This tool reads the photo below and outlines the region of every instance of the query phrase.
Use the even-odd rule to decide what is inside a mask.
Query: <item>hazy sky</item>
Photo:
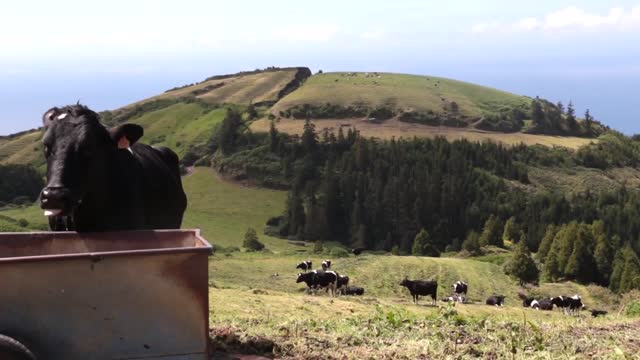
[[[97,110],[112,109],[178,85],[201,80],[207,76],[271,66],[305,66],[326,71],[386,71],[438,75],[488,85],[520,94],[574,102],[581,113],[588,107],[598,119],[627,133],[640,132],[640,112],[636,104],[640,82],[640,1],[582,1],[578,2],[541,0],[534,2],[498,1],[400,1],[220,1],[188,0],[165,2],[158,1],[114,0],[96,3],[87,1],[58,0],[9,2],[3,5],[0,18],[0,135],[39,126],[41,114],[51,106],[81,101]]]

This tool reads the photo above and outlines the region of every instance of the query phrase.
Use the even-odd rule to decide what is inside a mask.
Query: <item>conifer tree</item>
[[[594,272],[595,262],[589,250],[589,246],[591,234],[587,225],[581,224],[579,227],[574,241],[572,253],[569,258],[565,270],[565,274],[568,278],[577,280],[582,283],[588,283],[594,280]]]
[[[498,219],[492,214],[489,217],[485,223],[482,234],[480,237],[480,246],[492,245],[500,247],[505,247],[502,238],[502,232],[501,225]]]
[[[413,241],[412,252],[413,255],[422,256],[426,256],[439,257],[440,253],[434,245],[430,236],[428,232],[423,228],[416,236]]]
[[[620,280],[619,292],[622,293],[628,292],[629,290],[636,289],[640,289],[640,260],[635,252],[628,242],[623,249],[624,264],[624,268],[621,275]]]
[[[612,265],[614,250],[606,236],[606,234],[603,227],[592,225],[595,239],[594,257],[598,273],[598,282],[603,285],[608,285],[610,276],[612,269]]]
[[[515,216],[514,218],[513,216],[508,219],[506,223],[505,222],[504,231],[502,237],[503,241],[510,241],[514,243],[518,241],[520,234],[520,230],[519,226],[516,222]]]
[[[462,249],[468,252],[472,255],[478,255],[480,251],[480,242],[479,240],[480,236],[477,232],[473,231],[470,231],[467,236],[465,240],[462,244]]]
[[[535,262],[531,256],[527,242],[526,235],[523,231],[521,234],[520,240],[512,257],[505,267],[505,273],[506,273],[518,279],[521,285],[528,283],[537,283],[539,280],[539,270],[537,267]]]
[[[536,254],[539,261],[544,262],[551,247],[553,243],[554,238],[558,230],[556,226],[552,224],[549,224],[546,229],[545,234],[539,246],[537,254]]]

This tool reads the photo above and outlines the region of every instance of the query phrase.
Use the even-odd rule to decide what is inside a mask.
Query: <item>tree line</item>
[[[640,194],[634,189],[622,187],[597,193],[588,192],[572,195],[530,188],[528,172],[531,166],[568,166],[584,164],[584,151],[605,154],[599,148],[609,146],[606,139],[575,153],[564,150],[525,146],[506,146],[490,142],[477,143],[464,140],[448,141],[444,138],[384,140],[360,137],[355,129],[317,132],[313,123],[307,120],[301,136],[281,134],[272,123],[269,134],[258,136],[246,132],[240,115],[230,110],[214,139],[226,157],[259,160],[264,170],[286,179],[290,185],[284,215],[270,219],[268,230],[271,235],[312,241],[333,240],[348,246],[406,254],[437,256],[444,251],[465,251],[476,255],[483,246],[504,247],[505,240],[518,244],[515,258],[508,270],[521,279],[536,279],[529,252],[537,253],[536,257],[543,265],[542,277],[548,280],[569,279],[584,283],[596,283],[609,286],[616,292],[640,287],[637,256],[640,245]],[[637,145],[630,137],[622,141],[613,133],[621,157]],[[606,166],[615,166],[619,159],[607,152]]]

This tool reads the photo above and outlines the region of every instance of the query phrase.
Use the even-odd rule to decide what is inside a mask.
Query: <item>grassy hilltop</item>
[[[355,73],[326,73],[314,75],[297,91],[286,96],[275,106],[274,111],[284,110],[297,105],[306,104],[320,105],[328,103],[344,106],[360,103],[373,107],[388,105],[398,108],[425,111],[443,112],[453,102],[457,103],[460,113],[467,116],[478,117],[486,113],[497,113],[501,108],[527,106],[532,99],[491,88],[455,80],[430,76],[386,73]]]

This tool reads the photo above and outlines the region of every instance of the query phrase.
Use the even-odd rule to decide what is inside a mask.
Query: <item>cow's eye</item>
[[[51,150],[49,146],[45,145],[44,146],[44,154],[47,159],[51,154]]]

